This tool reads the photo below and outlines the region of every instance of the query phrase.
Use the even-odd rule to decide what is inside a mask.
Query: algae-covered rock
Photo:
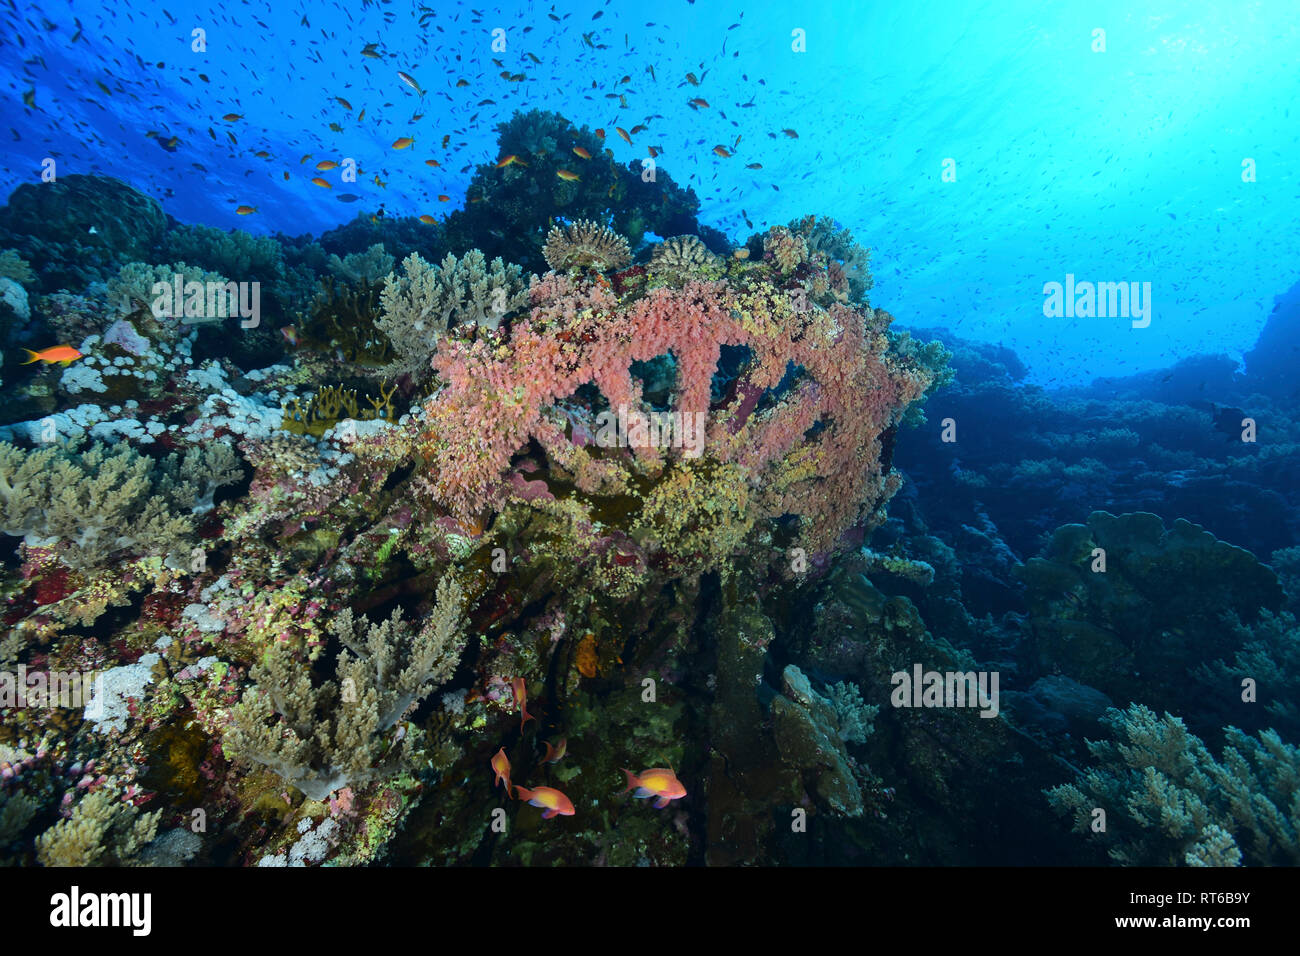
[[[830,701],[813,691],[807,677],[795,665],[788,665],[783,672],[783,693],[772,700],[772,713],[775,739],[783,760],[810,774],[817,795],[831,812],[847,816],[859,816],[863,811],[862,794],[853,774],[849,757],[839,733],[839,726],[834,707]]]
[[[46,183],[23,183],[12,193],[6,206],[0,208],[0,246],[11,246],[38,270],[41,291],[54,292],[63,287],[77,292],[89,281],[106,278],[125,262],[148,259],[166,230],[167,218],[158,202],[119,180],[104,176],[71,174]]]
[[[1137,700],[1177,713],[1195,713],[1202,708],[1191,698],[1200,691],[1187,679],[1190,668],[1225,655],[1225,614],[1232,613],[1249,623],[1264,609],[1278,610],[1285,598],[1276,574],[1246,550],[1221,541],[1200,527],[1179,518],[1167,530],[1159,517],[1145,512],[1117,516],[1101,511],[1090,514],[1087,523],[1059,527],[1040,557],[1031,559],[1016,573],[1027,587],[1033,652],[1039,665],[1098,689],[1121,704]]]

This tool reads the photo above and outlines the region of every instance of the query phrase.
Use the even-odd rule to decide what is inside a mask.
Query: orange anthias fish
[[[557,815],[571,816],[575,814],[574,806],[567,796],[558,790],[547,787],[538,787],[531,790],[517,785],[515,788],[518,799],[526,800],[530,804],[534,806],[544,808],[543,819],[550,819]]]
[[[516,702],[520,708],[521,714],[521,732],[527,720],[536,718],[529,714],[526,708],[527,698],[526,683],[524,677],[517,677],[512,680],[511,685],[512,691]]]
[[[729,158],[733,155],[724,145],[718,145],[713,148],[713,152],[717,155],[724,158]]]
[[[315,165],[316,171],[327,171],[338,168],[339,164],[337,162],[330,160],[324,160]]]
[[[630,145],[633,143],[628,133],[620,127],[615,127],[616,131],[622,139]]]
[[[248,215],[257,212],[256,207],[245,205],[241,205],[236,208],[237,215]]]
[[[703,97],[698,97],[689,101],[689,105],[701,108],[710,108],[708,103]]]
[[[67,365],[83,356],[83,354],[75,348],[68,345],[60,345],[42,350],[38,352],[27,349],[23,349],[30,357],[24,364],[31,364],[38,361],[48,364],[58,362]]]
[[[559,169],[557,172],[557,176],[564,181],[576,181],[580,179],[579,175],[571,171],[564,169]]]
[[[605,130],[602,128],[596,130],[595,133],[596,137],[602,142],[605,140],[606,136]]]
[[[310,181],[314,184],[324,188],[332,188],[329,182],[321,177],[313,177]]]
[[[414,139],[411,137],[401,137],[393,142],[392,147],[395,150],[401,150],[409,147],[414,143]]]
[[[504,782],[506,791],[508,797],[511,791],[510,772],[511,767],[503,746],[490,760],[490,765],[496,776],[493,784],[494,788],[498,784]]]
[[[573,147],[573,153],[584,160],[591,160],[591,154],[584,147]]]
[[[639,798],[656,797],[654,805],[658,810],[664,808],[673,800],[683,798],[688,793],[671,768],[654,768],[637,775],[628,770],[623,770],[627,777],[628,785],[621,793],[625,793],[635,789],[634,797]]]
[[[555,763],[562,759],[567,753],[567,738],[561,738],[559,742],[558,746],[553,747],[550,742],[544,742],[546,749],[546,753],[543,759],[543,763]]]
[[[419,217],[419,221],[427,225],[434,225],[437,221],[434,217],[428,214],[423,214]]]
[[[495,164],[495,168],[502,168],[517,164],[526,167],[528,164],[523,161],[515,154],[511,154],[504,157]]]

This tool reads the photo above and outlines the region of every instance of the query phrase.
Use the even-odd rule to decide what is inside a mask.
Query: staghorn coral
[[[1087,744],[1099,765],[1083,773],[1077,781],[1045,791],[1056,812],[1073,816],[1078,832],[1090,835],[1094,807],[1107,811],[1107,828],[1103,838],[1112,860],[1123,865],[1271,865],[1300,863],[1300,749],[1285,743],[1271,730],[1252,737],[1228,727],[1222,758],[1216,761],[1200,739],[1188,731],[1182,720],[1166,713],[1162,719],[1144,705],[1134,704],[1125,711],[1111,709],[1103,719],[1116,739]]]
[[[358,625],[349,609],[338,613],[329,630],[347,648],[339,656],[335,680],[314,687],[309,670],[296,661],[286,644],[276,644],[252,672],[259,688],[246,694],[235,710],[225,741],[226,752],[267,766],[312,799],[321,800],[340,788],[395,774],[408,755],[409,738],[401,730],[392,731],[407,709],[452,675],[462,648],[462,589],[453,577],[445,576],[438,585],[436,606],[415,633],[398,611],[385,623]]]
[[[215,490],[241,476],[233,450],[221,441],[187,451],[183,462],[174,455],[159,463],[123,444],[111,447],[97,443],[83,453],[58,445],[25,452],[9,443],[0,443],[0,530],[7,534],[24,537],[29,548],[55,548],[62,563],[77,570],[102,565],[123,552],[168,554],[187,546],[193,529],[189,514],[210,510]]]
[[[588,220],[581,220],[564,226],[554,225],[547,235],[542,255],[552,269],[560,272],[576,269],[603,272],[622,268],[630,262],[630,253],[627,241],[607,227]]]
[[[85,796],[74,806],[70,817],[55,824],[36,838],[37,857],[44,866],[83,867],[101,865],[121,866],[137,864],[141,852],[154,838],[162,811],[142,814],[130,803],[121,799],[109,780],[109,785]]]
[[[439,266],[431,265],[414,253],[403,262],[403,277],[389,272],[381,298],[383,312],[376,325],[387,335],[399,357],[390,368],[391,374],[408,374],[418,378],[427,377],[429,359],[442,335],[454,326],[473,325],[496,329],[504,318],[526,302],[527,292],[520,268],[495,259],[488,265],[479,250],[470,250],[461,260],[449,253]]]

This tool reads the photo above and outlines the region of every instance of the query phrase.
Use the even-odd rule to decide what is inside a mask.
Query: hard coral
[[[381,298],[383,313],[377,324],[388,336],[400,358],[390,369],[395,374],[424,375],[434,349],[445,331],[455,326],[476,325],[496,329],[505,317],[526,302],[526,289],[521,269],[496,258],[489,265],[478,249],[472,249],[460,260],[449,253],[440,265],[431,265],[414,253],[403,262],[404,276],[389,273]]]
[[[591,221],[583,220],[566,226],[554,226],[548,234],[543,250],[543,255],[550,267],[558,272],[573,269],[591,269],[602,272],[623,268],[631,260],[627,241],[607,227]]]
[[[227,752],[267,766],[312,799],[321,800],[345,785],[355,785],[397,772],[405,753],[404,734],[392,730],[410,706],[451,675],[463,646],[461,621],[463,593],[459,584],[449,575],[437,587],[437,605],[416,633],[397,613],[384,623],[359,625],[347,609],[333,620],[330,630],[348,649],[339,656],[336,680],[314,687],[309,667],[297,662],[285,644],[278,644],[252,671],[261,688],[247,694],[235,711],[234,722],[226,737]]]

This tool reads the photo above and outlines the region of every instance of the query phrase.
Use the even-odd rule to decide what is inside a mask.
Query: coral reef
[[[218,442],[189,451],[181,461],[174,454],[159,465],[124,443],[112,449],[99,443],[82,452],[58,446],[25,452],[8,443],[0,443],[0,509],[5,534],[24,537],[28,549],[50,550],[63,564],[78,570],[102,565],[123,552],[173,554],[188,547],[193,526],[188,514],[211,509],[214,490],[240,476],[235,454],[228,444]]]
[[[722,272],[718,258],[696,236],[679,236],[670,238],[654,246],[649,263],[650,271],[679,278],[688,276],[703,279],[720,279]]]
[[[552,270],[560,271],[592,269],[598,273],[619,269],[628,264],[630,257],[627,241],[607,227],[587,220],[581,220],[569,225],[552,227],[543,246],[543,256]]]
[[[693,191],[677,185],[663,167],[650,171],[639,159],[621,167],[594,131],[585,126],[578,127],[557,113],[533,110],[519,113],[497,126],[499,157],[514,156],[523,162],[500,166],[494,161],[477,166],[467,190],[470,204],[448,216],[442,238],[450,252],[478,247],[486,257],[500,257],[531,272],[544,272],[543,246],[549,229],[556,221],[607,223],[635,249],[647,231],[662,236],[712,233],[697,224],[699,202]],[[577,179],[560,177],[561,172],[576,174]]]
[[[534,438],[560,468],[557,478],[576,487],[565,508],[583,508],[596,521],[595,500],[583,505],[583,497],[626,496],[641,475],[654,480],[636,526],[652,552],[666,549],[680,560],[723,567],[753,528],[791,515],[800,518],[800,545],[813,554],[827,553],[851,526],[881,522],[877,509],[898,489],[897,480],[880,467],[881,448],[907,405],[918,399],[930,383],[926,371],[893,358],[884,332],[892,318],[881,311],[856,312],[843,307],[798,310],[781,289],[752,269],[741,284],[688,282],[680,289],[663,287],[623,303],[597,279],[550,275],[531,286],[531,315],[514,323],[504,351],[483,342],[448,341],[433,361],[447,387],[426,405],[421,454],[435,466],[421,481],[435,499],[463,517],[502,503],[511,489],[509,460]],[[624,436],[625,451],[596,457],[598,408],[573,405],[557,416],[548,410],[590,382],[618,415],[646,416],[640,384],[628,372],[632,364],[671,352],[678,369],[671,447],[662,449],[645,434]],[[720,409],[711,408],[712,377],[724,345],[749,348],[753,358]],[[698,421],[707,455],[687,456],[681,431]],[[797,385],[782,386],[790,364],[803,370]],[[689,528],[707,520],[708,535],[692,535]]]
[[[496,330],[505,317],[527,302],[527,291],[519,267],[505,264],[499,257],[488,264],[479,250],[470,250],[461,260],[449,253],[439,265],[431,265],[414,253],[403,262],[403,276],[389,273],[381,297],[383,311],[376,323],[391,341],[398,358],[390,367],[390,373],[425,377],[438,340],[451,328],[468,324]]]
[[[0,207],[0,247],[12,248],[19,256],[37,266],[40,291],[48,293],[61,290],[80,291],[91,281],[108,279],[121,265],[134,260],[148,260],[166,231],[166,217],[159,203],[118,180],[96,175],[68,174],[53,182],[20,184],[10,196],[7,205]]]
[[[44,866],[78,867],[131,865],[137,863],[140,854],[156,835],[160,812],[140,814],[132,804],[122,801],[114,791],[110,781],[109,785],[85,796],[73,806],[70,817],[57,823],[36,838],[37,856]]]
[[[1182,720],[1166,713],[1162,719],[1141,704],[1122,711],[1112,709],[1104,720],[1116,740],[1087,743],[1099,766],[1084,772],[1078,781],[1049,790],[1047,799],[1058,812],[1072,816],[1078,831],[1104,843],[1111,860],[1124,865],[1175,865],[1214,866],[1298,864],[1300,855],[1300,749],[1282,742],[1274,731],[1265,731],[1255,738],[1229,727],[1222,757],[1216,761],[1200,739],[1188,732]],[[1104,832],[1093,833],[1094,807],[1107,811]]]
[[[1222,615],[1230,610],[1246,622],[1254,622],[1263,609],[1279,610],[1284,595],[1273,571],[1246,551],[1221,541],[1202,529],[1180,519],[1167,529],[1156,515],[1140,513],[1117,516],[1095,511],[1084,525],[1066,525],[1055,532],[1042,557],[1030,558],[1015,574],[1025,582],[1030,610],[1031,650],[1041,664],[1096,688],[1123,705],[1138,700],[1169,710],[1195,711],[1199,688],[1184,679],[1188,661],[1212,661],[1224,652]]]
[[[264,764],[312,799],[321,800],[338,789],[393,775],[410,759],[409,738],[400,733],[388,734],[410,707],[451,675],[461,650],[462,590],[450,576],[438,585],[436,608],[418,628],[402,621],[400,611],[381,624],[358,625],[349,609],[342,610],[330,623],[330,632],[346,647],[337,664],[337,680],[314,687],[309,670],[295,660],[288,646],[280,643],[251,673],[259,688],[248,693],[233,713],[234,724],[225,739],[226,753]]]

